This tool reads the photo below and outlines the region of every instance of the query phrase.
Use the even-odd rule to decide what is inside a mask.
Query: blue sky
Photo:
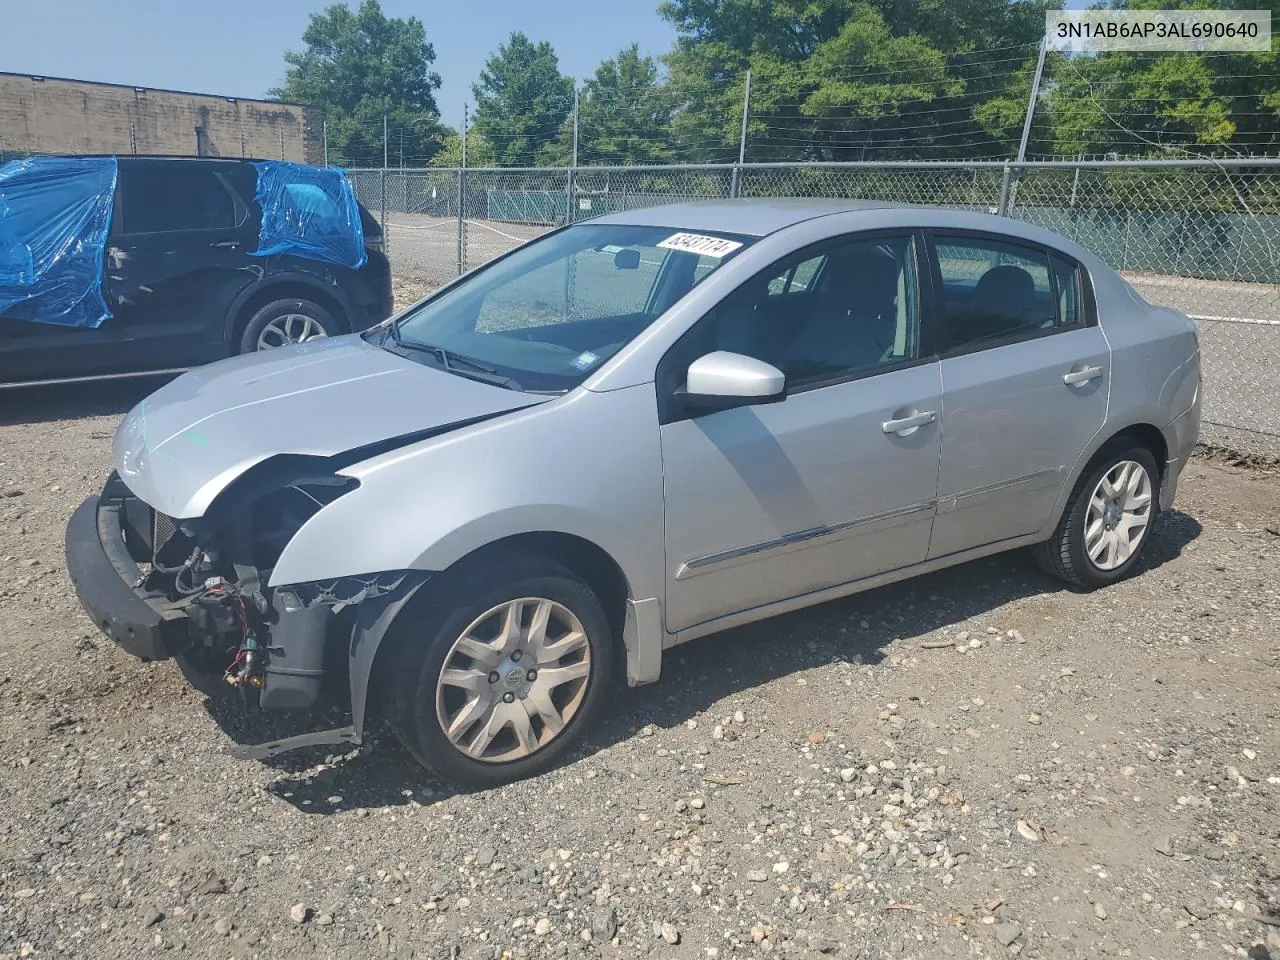
[[[285,49],[298,48],[310,13],[328,5],[324,0],[133,0],[40,0],[36,2],[6,2],[0,34],[0,70],[245,97],[259,97],[283,79]],[[452,0],[434,5],[408,0],[383,0],[383,10],[390,16],[421,18],[438,55],[435,67],[444,81],[437,98],[446,124],[460,126],[462,108],[487,56],[515,29],[535,40],[551,41],[559,57],[562,72],[582,79],[602,60],[633,42],[652,55],[666,52],[674,43],[674,31],[656,15],[657,0],[638,0],[628,3],[603,3],[598,0]]]

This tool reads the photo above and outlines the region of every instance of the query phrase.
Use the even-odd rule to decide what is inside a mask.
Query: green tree
[[[477,83],[472,88],[476,101],[475,130],[491,144],[498,164],[504,166],[532,166],[546,156],[547,147],[559,139],[573,105],[573,81],[561,75],[557,57],[551,45],[545,41],[535,44],[523,33],[515,32],[488,59]]]
[[[1046,98],[1056,152],[1096,154],[1115,152],[1126,156],[1203,154],[1210,155],[1273,154],[1280,146],[1280,96],[1273,78],[1280,72],[1280,45],[1273,43],[1271,51],[1255,53],[1148,53],[1124,51],[1055,58],[1052,90]],[[1276,6],[1251,0],[1191,0],[1127,0],[1107,5],[1119,9],[1252,9]]]
[[[1214,78],[1204,58],[1194,53],[1164,53],[1155,58],[1145,54],[1119,51],[1084,57],[1061,58],[1061,67],[1055,70],[1055,85],[1045,104],[1052,115],[1055,151],[1062,154],[1099,154],[1113,152],[1131,156],[1226,143],[1236,131],[1227,101],[1214,93]]]
[[[496,159],[493,148],[486,138],[474,128],[468,130],[466,138],[467,152],[466,162],[468,167],[489,167],[496,166]],[[462,137],[458,132],[450,130],[443,139],[440,150],[431,160],[431,165],[439,167],[459,167],[462,163]]]
[[[745,71],[753,72],[748,159],[875,159],[1007,155],[1005,114],[979,111],[985,102],[1009,95],[1009,87],[1022,88],[1024,104],[1029,80],[1023,78],[1028,60],[1034,62],[1046,7],[1057,6],[1056,0],[794,0],[665,0],[659,12],[677,28],[677,46],[666,59],[680,110],[673,123],[678,149],[704,159],[736,159]]]
[[[656,164],[673,161],[670,126],[675,105],[669,90],[660,80],[658,63],[651,57],[641,55],[636,43],[602,62],[582,86],[579,107],[579,164]],[[567,164],[572,158],[572,125],[570,121],[554,147],[545,152],[558,164]]]
[[[431,68],[436,56],[420,19],[386,18],[378,0],[364,0],[354,13],[346,4],[334,4],[312,15],[302,38],[305,48],[285,53],[285,84],[268,92],[270,96],[319,108],[326,120],[330,161],[350,165],[382,164],[383,118],[397,139],[391,151],[398,152],[402,134],[404,156],[429,159],[440,148],[441,130],[435,94],[442,80]]]

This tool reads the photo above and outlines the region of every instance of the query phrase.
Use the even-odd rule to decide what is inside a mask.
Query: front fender
[[[442,571],[478,548],[514,535],[545,532],[568,534],[593,543],[617,561],[636,598],[662,597],[664,548],[661,454],[652,385],[607,393],[584,391],[373,458],[340,471],[359,480],[360,486],[317,512],[298,530],[283,551],[269,579],[272,586],[394,570]]]

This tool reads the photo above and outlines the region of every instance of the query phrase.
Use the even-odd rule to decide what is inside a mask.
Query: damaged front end
[[[349,698],[349,662],[357,608],[367,601],[409,594],[426,579],[422,571],[393,571],[285,586],[268,587],[275,562],[296,531],[323,507],[359,486],[356,480],[336,474],[327,458],[285,455],[263,461],[227,486],[201,518],[175,520],[145,503],[113,472],[99,496],[85,501],[70,519],[66,536],[68,569],[83,607],[99,627],[128,652],[144,660],[175,659],[190,683],[207,695],[238,695],[249,709],[281,710],[310,707],[328,687]],[[364,694],[362,679],[352,726],[237,751],[242,756],[265,756],[303,745],[359,741]]]

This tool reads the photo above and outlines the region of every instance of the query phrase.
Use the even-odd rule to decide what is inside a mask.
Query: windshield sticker
[[[585,351],[570,362],[572,366],[581,371],[585,371],[594,365],[599,361],[599,357],[595,354],[589,351]]]
[[[743,246],[740,242],[709,236],[682,232],[677,233],[658,243],[657,247],[708,256],[719,259],[724,257]]]

